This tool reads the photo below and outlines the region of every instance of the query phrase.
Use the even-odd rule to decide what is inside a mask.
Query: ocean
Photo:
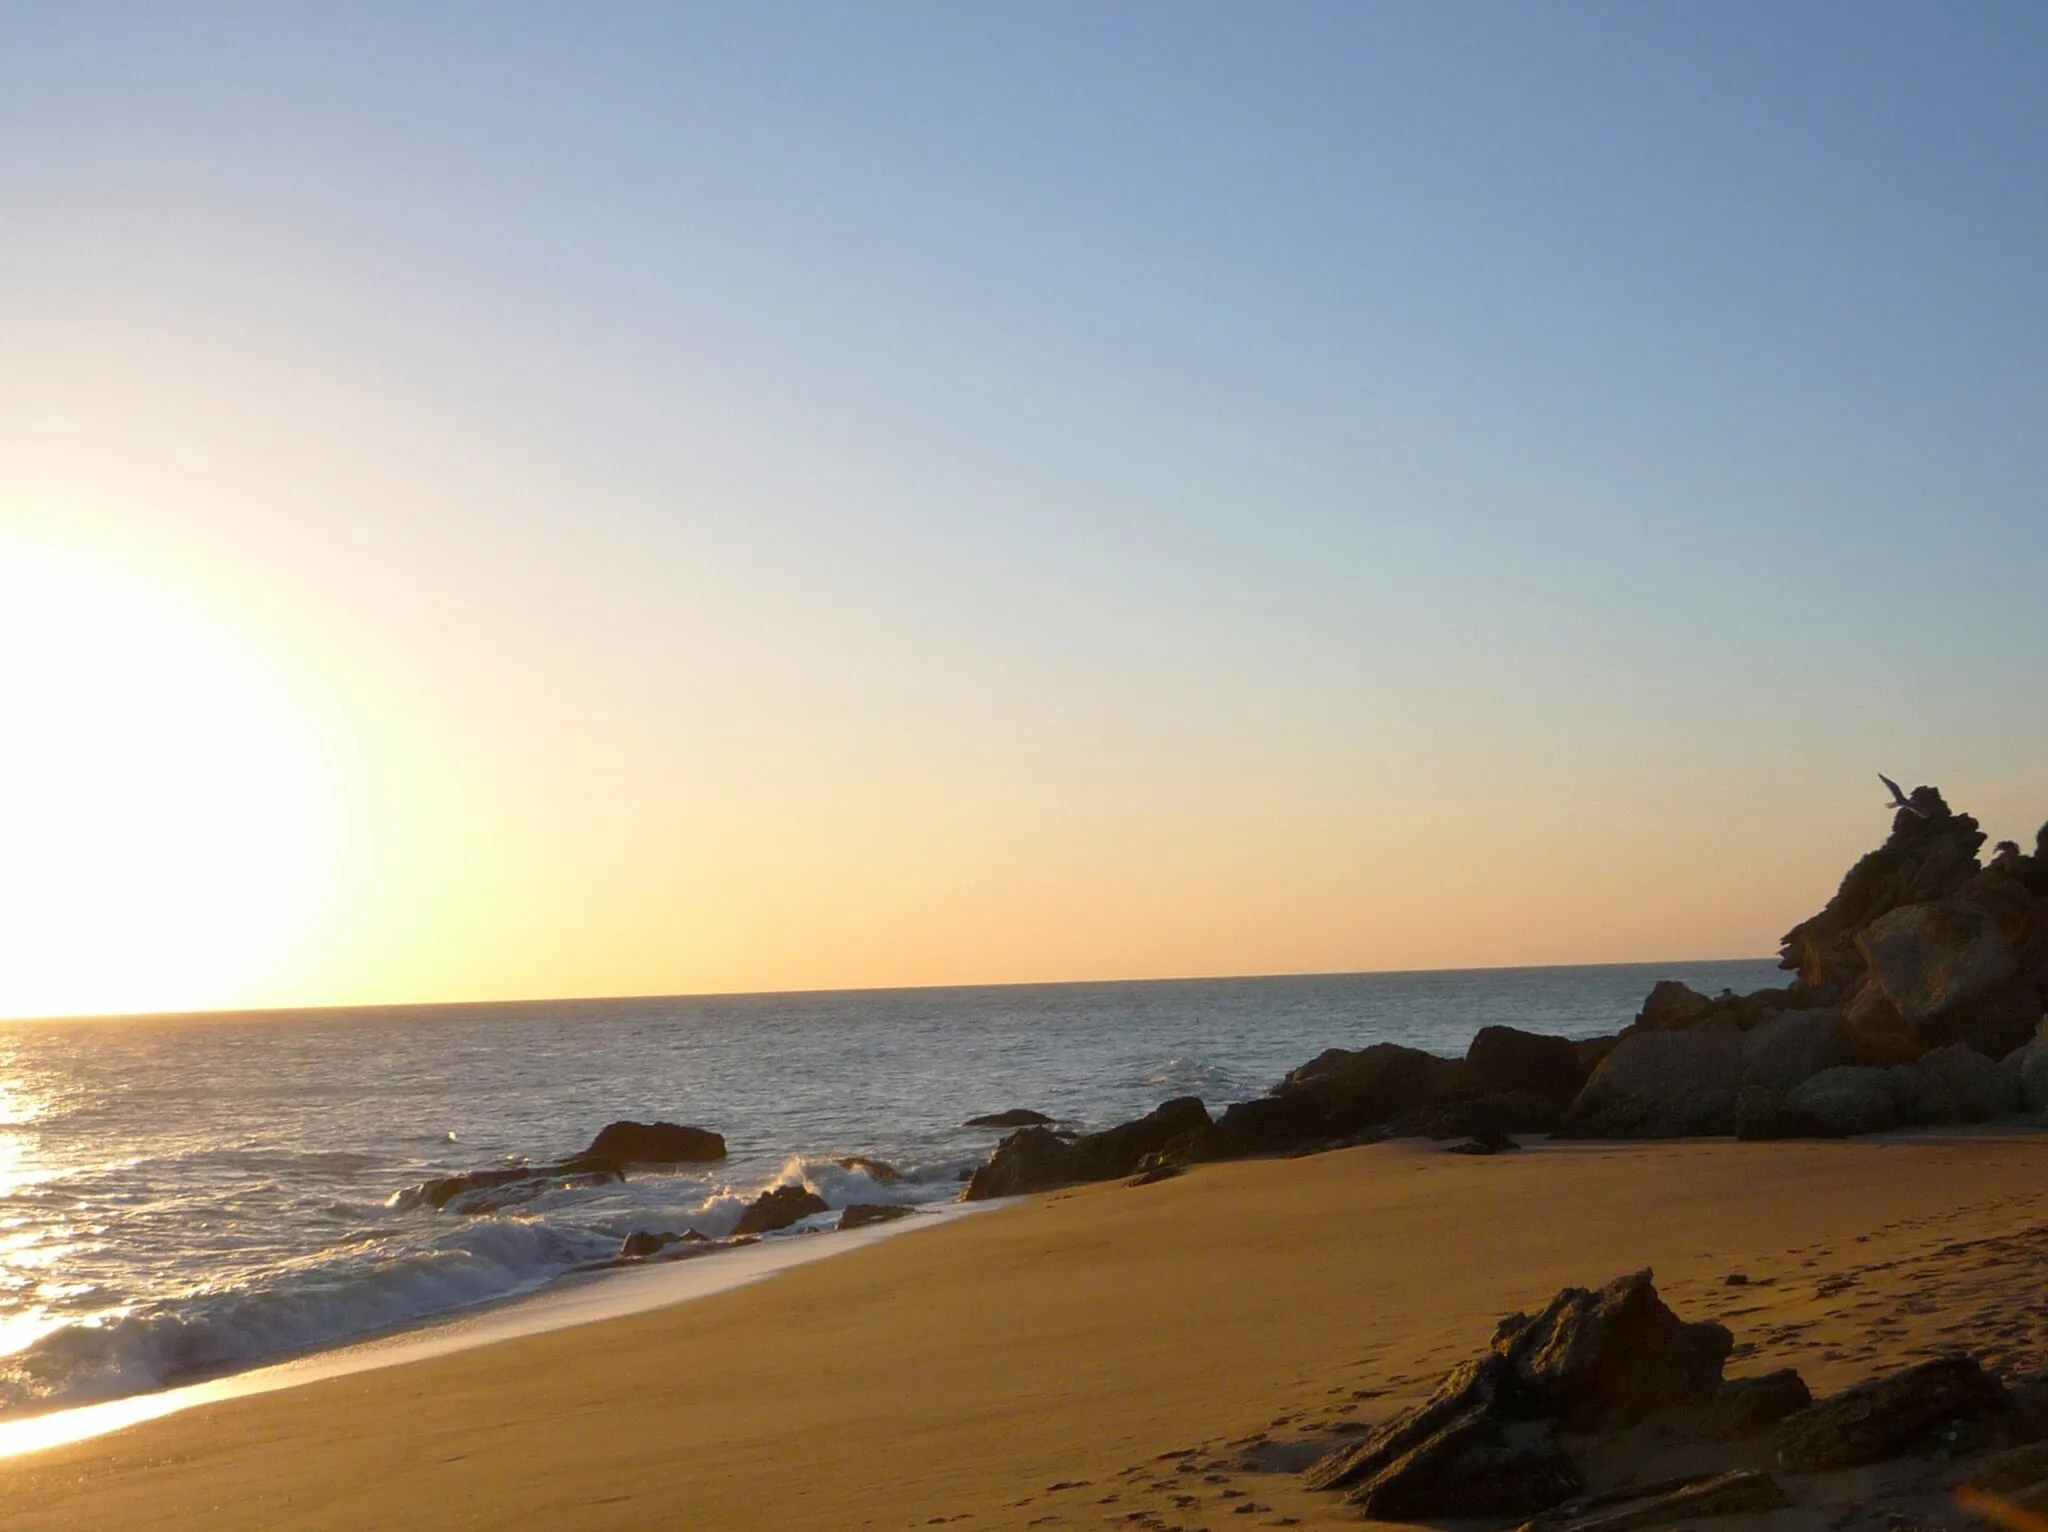
[[[1138,1116],[1169,1096],[1199,1094],[1213,1109],[1253,1096],[1323,1048],[1389,1041],[1460,1055],[1478,1027],[1498,1023],[1578,1037],[1626,1025],[1655,980],[1677,977],[1708,993],[1781,982],[1773,962],[1755,961],[553,1002],[0,1023],[0,1418],[129,1395],[414,1326],[543,1289],[609,1261],[632,1230],[726,1232],[761,1189],[800,1178],[830,1202],[950,1203],[1001,1134],[961,1126],[967,1117],[1020,1105],[1085,1131]],[[416,1189],[432,1176],[573,1153],[616,1118],[685,1121],[726,1135],[726,1162],[594,1187],[557,1186],[478,1214],[422,1205]],[[885,1185],[835,1162],[859,1154],[889,1162],[906,1176]]]

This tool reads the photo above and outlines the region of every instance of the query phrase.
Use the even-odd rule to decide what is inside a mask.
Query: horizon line
[[[540,996],[241,1007],[183,1010],[56,1013],[0,1017],[0,1026],[105,1021],[166,1021],[277,1017],[348,1012],[453,1010],[493,1007],[605,1004],[662,1001],[699,1001],[1014,989],[1032,989],[1245,982],[1268,980],[1386,977],[1560,969],[1587,969],[1695,965],[1776,961],[1776,953],[1750,956],[1652,959],[1578,963],[1496,964],[1386,969],[1288,971],[1257,973],[1132,976],[1041,980],[783,988]]]

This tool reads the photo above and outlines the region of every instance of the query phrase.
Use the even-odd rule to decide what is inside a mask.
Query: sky
[[[5,4],[0,34],[0,1015],[1706,958],[1766,954],[1889,826],[1875,772],[1939,785],[1992,831],[2028,843],[2048,810],[2048,285],[2048,12],[2033,4],[1069,4]]]

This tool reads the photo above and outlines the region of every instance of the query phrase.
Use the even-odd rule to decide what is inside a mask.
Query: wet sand
[[[458,1528],[1249,1527],[1358,1527],[1356,1511],[1302,1490],[1292,1470],[1320,1443],[1422,1396],[1445,1368],[1482,1348],[1501,1314],[1647,1264],[1682,1317],[1723,1319],[1739,1342],[1731,1375],[1796,1365],[1820,1393],[1936,1350],[1965,1347],[1992,1364],[2034,1371],[2047,1359],[2048,1184],[2039,1137],[1982,1130],[1927,1131],[1841,1143],[1554,1145],[1483,1159],[1401,1142],[1300,1159],[1213,1165],[1152,1186],[1102,1185],[1049,1194],[687,1304],[186,1412],[0,1465],[9,1528]]]

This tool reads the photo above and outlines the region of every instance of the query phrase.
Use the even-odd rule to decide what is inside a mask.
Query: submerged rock
[[[856,1229],[874,1224],[890,1222],[911,1215],[914,1210],[908,1206],[893,1204],[863,1204],[851,1204],[843,1210],[836,1227],[841,1231]]]
[[[869,1178],[878,1184],[894,1184],[904,1180],[905,1176],[898,1168],[887,1162],[864,1156],[841,1157],[834,1162],[842,1168],[866,1174]]]
[[[975,1128],[998,1128],[1009,1129],[1032,1126],[1050,1126],[1055,1119],[1031,1109],[1013,1108],[998,1112],[974,1117],[965,1121],[964,1126]]]
[[[662,1121],[651,1123],[621,1120],[609,1124],[601,1130],[580,1158],[617,1165],[711,1163],[725,1159],[727,1146],[722,1135],[705,1129]]]

